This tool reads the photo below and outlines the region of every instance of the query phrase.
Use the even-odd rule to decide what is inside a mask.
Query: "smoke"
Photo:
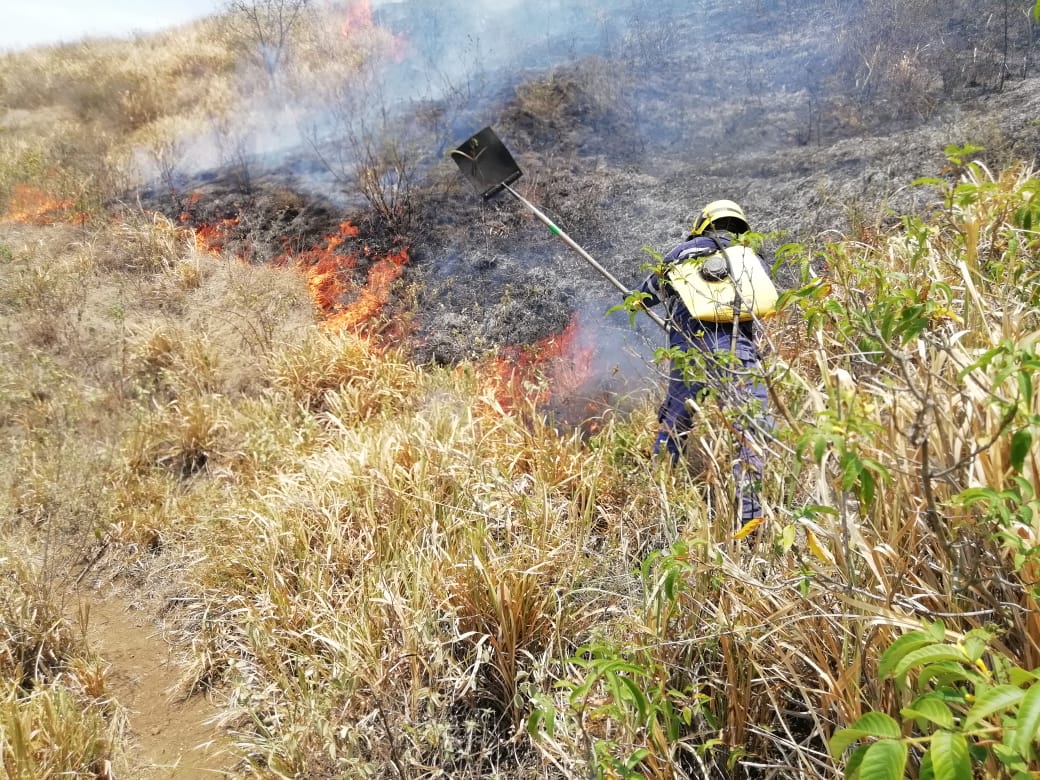
[[[563,350],[546,368],[552,392],[544,408],[560,423],[595,430],[588,423],[608,409],[627,412],[644,402],[648,393],[654,390],[658,376],[652,347],[660,335],[645,317],[631,323],[624,313],[605,314],[610,304],[603,299],[594,304],[584,306],[575,313],[565,332],[569,336]]]
[[[508,196],[484,204],[466,185],[446,153],[484,126],[492,125],[523,168],[522,191],[626,284],[638,284],[647,245],[663,253],[679,240],[700,206],[719,197],[740,201],[758,232],[785,229],[796,234],[842,229],[850,211],[914,206],[912,190],[893,177],[937,172],[944,142],[925,151],[901,138],[865,149],[859,137],[921,122],[928,97],[938,80],[924,78],[926,53],[945,49],[919,45],[901,59],[892,83],[884,82],[890,47],[905,39],[868,22],[878,3],[724,0],[466,0],[355,0],[316,4],[314,22],[273,75],[260,67],[242,68],[235,112],[211,121],[205,134],[179,140],[178,187],[187,192],[216,181],[237,181],[246,190],[289,189],[353,217],[406,240],[414,250],[405,280],[419,290],[420,326],[414,350],[421,359],[451,362],[493,352],[506,343],[533,343],[567,328],[577,313],[580,333],[595,334],[595,349],[580,352],[604,385],[657,379],[650,355],[661,334],[643,318],[636,327],[607,312],[617,293]],[[953,6],[907,3],[907,11],[930,8],[937,13]]]
[[[807,76],[786,60],[805,59],[805,52],[786,52],[772,43],[722,47],[710,41],[715,30],[746,28],[754,20],[750,4],[613,1],[519,0],[427,2],[423,0],[357,0],[317,3],[315,27],[294,51],[271,53],[270,44],[242,41],[255,47],[252,67],[244,67],[237,78],[238,103],[233,123],[213,118],[204,135],[182,139],[181,173],[195,174],[220,166],[236,155],[260,171],[275,169],[289,160],[313,159],[315,170],[333,168],[340,179],[353,161],[343,147],[343,136],[390,133],[404,143],[424,144],[423,168],[440,161],[449,147],[510,109],[523,113],[542,108],[570,111],[589,154],[612,149],[609,136],[623,118],[629,151],[652,149],[701,132],[711,103],[730,104],[741,93],[758,88],[774,93],[778,76],[784,73],[787,91],[798,91]],[[584,94],[563,94],[559,105],[540,106],[524,85],[547,77],[553,70],[593,61],[585,76],[601,71],[602,81],[583,84]],[[705,101],[694,123],[676,121],[695,101]],[[596,127],[596,105],[602,115],[607,107],[616,114],[613,126]],[[272,75],[259,63],[285,63]],[[719,68],[717,54],[726,48],[726,67]],[[760,76],[771,83],[750,84]]]
[[[1001,53],[963,23],[981,15],[970,3],[865,3],[740,0],[658,0],[442,0],[320,0],[311,5],[310,29],[276,53],[254,41],[252,63],[283,63],[272,75],[263,67],[244,68],[237,83],[240,102],[232,120],[213,121],[205,135],[181,141],[180,173],[193,176],[236,159],[259,173],[289,167],[303,187],[350,201],[358,164],[377,147],[396,145],[409,151],[411,176],[422,176],[441,165],[448,150],[484,125],[494,124],[503,137],[541,155],[603,156],[660,171],[660,165],[726,165],[757,154],[835,140],[906,113],[919,117],[930,108],[938,82],[947,94],[956,86],[953,73],[959,67],[965,82],[979,83],[982,58]],[[1027,55],[1032,32],[1016,23],[1005,60]],[[970,69],[951,55],[973,46]],[[852,106],[857,98],[870,98],[875,105]],[[902,25],[888,19],[898,6]],[[972,40],[950,38],[951,28]]]

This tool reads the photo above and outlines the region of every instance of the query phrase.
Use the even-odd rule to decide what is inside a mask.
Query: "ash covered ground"
[[[643,3],[573,4],[545,1],[522,4],[442,4],[436,12],[409,2],[383,3],[374,19],[409,41],[408,56],[378,67],[379,117],[366,123],[355,101],[339,112],[303,107],[291,110],[298,132],[256,132],[268,139],[248,153],[183,172],[143,193],[143,203],[197,226],[235,219],[223,236],[224,246],[256,263],[321,244],[346,219],[359,227],[359,240],[378,252],[407,247],[411,255],[383,315],[415,317],[408,345],[418,360],[449,363],[544,339],[578,320],[596,347],[592,370],[614,382],[656,380],[648,356],[662,335],[646,318],[631,326],[625,314],[605,314],[619,299],[618,292],[507,194],[483,203],[447,156],[448,151],[487,124],[494,127],[525,173],[517,187],[626,285],[638,285],[649,257],[644,247],[663,252],[682,239],[700,205],[721,197],[741,202],[757,232],[785,231],[767,242],[767,253],[786,241],[812,244],[935,206],[935,190],[911,185],[916,177],[941,175],[949,143],[986,146],[992,164],[1033,157],[1040,146],[1040,83],[1027,66],[1038,45],[1026,40],[1020,76],[963,83],[906,82],[921,94],[878,89],[850,93],[840,74],[855,68],[851,16],[813,3]],[[778,270],[781,287],[797,282],[794,269]],[[362,284],[367,265],[363,261],[349,271]]]

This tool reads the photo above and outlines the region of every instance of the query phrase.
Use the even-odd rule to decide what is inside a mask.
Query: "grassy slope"
[[[119,711],[104,695],[103,674],[60,614],[63,571],[143,586],[175,606],[165,618],[195,659],[183,684],[224,696],[248,775],[319,777],[364,776],[585,776],[589,763],[614,773],[634,754],[648,777],[704,776],[727,765],[786,767],[787,776],[837,776],[824,741],[864,712],[909,703],[877,670],[881,651],[918,621],[943,615],[951,641],[982,625],[997,630],[991,657],[1029,670],[1040,665],[1034,587],[1036,568],[1036,342],[1037,179],[1018,169],[995,176],[975,166],[959,170],[947,209],[884,234],[829,245],[827,287],[808,286],[769,328],[777,346],[770,368],[782,424],[765,490],[776,514],[754,540],[735,541],[725,523],[709,523],[703,481],[649,464],[652,409],[608,421],[591,441],[558,433],[527,410],[505,411],[496,399],[494,375],[481,366],[423,369],[366,340],[316,326],[304,282],[293,274],[199,253],[192,236],[161,220],[87,225],[2,225],[0,252],[3,359],[0,363],[0,423],[4,428],[0,611],[6,636],[0,656],[2,749],[7,772],[42,778],[63,770],[93,776],[119,748]],[[88,207],[99,157],[52,158],[38,170],[76,185],[53,191]],[[715,459],[703,458],[706,482],[724,486],[729,444],[713,418],[699,433]],[[24,174],[30,134],[10,134],[4,159],[9,182]],[[117,134],[105,154],[125,154],[126,134]],[[67,129],[71,139],[91,126],[90,113]],[[58,99],[31,111],[69,112]]]

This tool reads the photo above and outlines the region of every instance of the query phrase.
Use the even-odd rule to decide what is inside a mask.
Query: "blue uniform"
[[[668,317],[670,346],[679,350],[689,358],[671,365],[667,393],[657,415],[661,428],[653,450],[656,455],[665,447],[675,463],[679,460],[686,435],[691,430],[694,410],[689,403],[699,404],[712,394],[724,408],[735,410],[734,430],[738,439],[738,454],[733,471],[743,523],[762,515],[757,486],[762,474],[764,445],[774,426],[768,411],[768,391],[761,377],[760,354],[755,340],[754,321],[718,322],[695,319],[676,294],[669,289],[666,279],[654,273],[645,282],[639,290],[651,296],[644,301],[650,307],[664,302]],[[729,246],[732,242],[731,233],[719,232],[714,237],[698,236],[677,245],[664,257],[665,263],[680,262],[689,253]]]

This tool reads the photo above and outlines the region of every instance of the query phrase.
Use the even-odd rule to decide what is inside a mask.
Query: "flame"
[[[595,348],[590,339],[586,339],[579,316],[576,312],[566,327],[556,338],[554,344],[556,352],[549,355],[549,372],[555,394],[569,395],[575,393],[585,385],[593,374],[593,359],[595,355]]]
[[[563,331],[544,338],[530,345],[509,345],[501,349],[491,364],[489,380],[496,400],[503,409],[512,409],[523,399],[540,406],[550,403],[554,398],[569,397],[577,393],[593,374],[594,347],[585,340],[579,315],[575,313]]]
[[[184,205],[184,209],[179,216],[179,221],[181,224],[185,224],[193,219],[193,215],[188,209],[195,204],[201,199],[201,193],[195,192],[189,196]]]
[[[400,64],[407,56],[409,45],[407,37],[390,31],[384,28],[377,28],[369,0],[356,0],[347,5],[345,14],[340,25],[340,34],[345,38],[363,35],[370,43],[375,38],[382,39],[378,45],[385,45],[390,58],[395,63]],[[378,29],[383,35],[373,36],[373,31]]]
[[[229,232],[240,223],[238,218],[227,218],[211,224],[205,224],[195,229],[195,240],[198,251],[220,256],[224,248],[224,243],[229,237]],[[181,222],[187,222],[186,215],[181,214]]]
[[[349,329],[356,330],[364,323],[373,320],[380,315],[389,299],[393,283],[402,275],[404,266],[410,258],[407,248],[392,252],[377,260],[369,269],[367,283],[358,293],[353,303],[346,306],[337,306],[332,314],[326,321],[326,326],[335,330]]]
[[[22,183],[15,185],[6,210],[0,221],[42,225],[53,224],[60,221],[68,221],[82,223],[86,221],[87,215],[81,212],[74,212],[74,200],[57,197],[27,184]]]
[[[401,246],[379,252],[361,238],[359,227],[347,220],[307,250],[286,249],[272,262],[279,267],[293,268],[303,272],[314,304],[323,315],[322,326],[337,331],[346,330],[381,340],[404,337],[409,323],[398,318],[390,325],[380,320],[392,296],[394,284],[400,279],[410,259],[409,248]],[[511,411],[530,405],[568,416],[572,413],[590,419],[605,402],[604,397],[589,405],[586,391],[594,372],[595,345],[583,326],[580,314],[576,312],[561,331],[532,343],[503,346],[495,358],[478,367],[496,411]],[[240,220],[230,218],[194,227],[194,233],[199,249],[219,255],[234,236]],[[194,195],[187,200],[179,221],[190,229],[198,218],[194,207],[200,196]],[[286,247],[294,239],[283,237]],[[584,406],[579,411],[574,403]]]
[[[296,254],[286,253],[276,261],[280,264],[296,266],[304,270],[312,297],[318,308],[325,314],[324,327],[336,330],[347,329],[356,331],[379,317],[390,298],[393,284],[401,275],[410,257],[409,249],[403,248],[379,256],[366,243],[353,251],[343,251],[346,240],[359,238],[359,228],[347,220],[340,224],[337,232],[325,237],[319,246]],[[358,284],[353,275],[362,259],[371,261],[365,284]]]
[[[275,260],[276,264],[295,266],[302,269],[306,275],[308,287],[315,304],[324,314],[328,315],[335,310],[338,300],[349,291],[350,285],[348,281],[350,274],[356,266],[358,258],[356,254],[340,254],[336,250],[343,245],[347,239],[356,237],[360,230],[349,221],[340,222],[337,232],[324,237],[322,245],[294,254],[287,252]]]
[[[224,251],[226,241],[233,237],[234,232],[240,221],[238,217],[231,217],[218,220],[214,222],[199,222],[199,218],[192,207],[199,202],[202,196],[200,192],[194,192],[187,198],[178,217],[178,223],[184,227],[193,231],[196,248],[199,252],[220,256]]]
[[[314,247],[300,251],[286,249],[272,261],[275,266],[299,269],[304,273],[312,299],[324,316],[323,325],[328,328],[359,331],[381,315],[391,296],[393,283],[401,276],[410,256],[408,248],[400,247],[381,255],[359,239],[360,229],[348,219],[339,224],[335,233],[324,236]],[[224,251],[226,242],[233,237],[239,218],[227,218],[216,222],[199,224],[193,228],[197,245],[201,251],[219,255]],[[187,200],[178,220],[183,224],[192,225],[198,219],[192,208],[200,196],[196,193]],[[356,280],[356,275],[362,262],[368,263],[367,281],[363,284]],[[288,245],[291,238],[283,237],[283,244]]]
[[[341,26],[341,34],[345,37],[371,29],[374,25],[371,7],[368,0],[357,0],[348,5]]]

